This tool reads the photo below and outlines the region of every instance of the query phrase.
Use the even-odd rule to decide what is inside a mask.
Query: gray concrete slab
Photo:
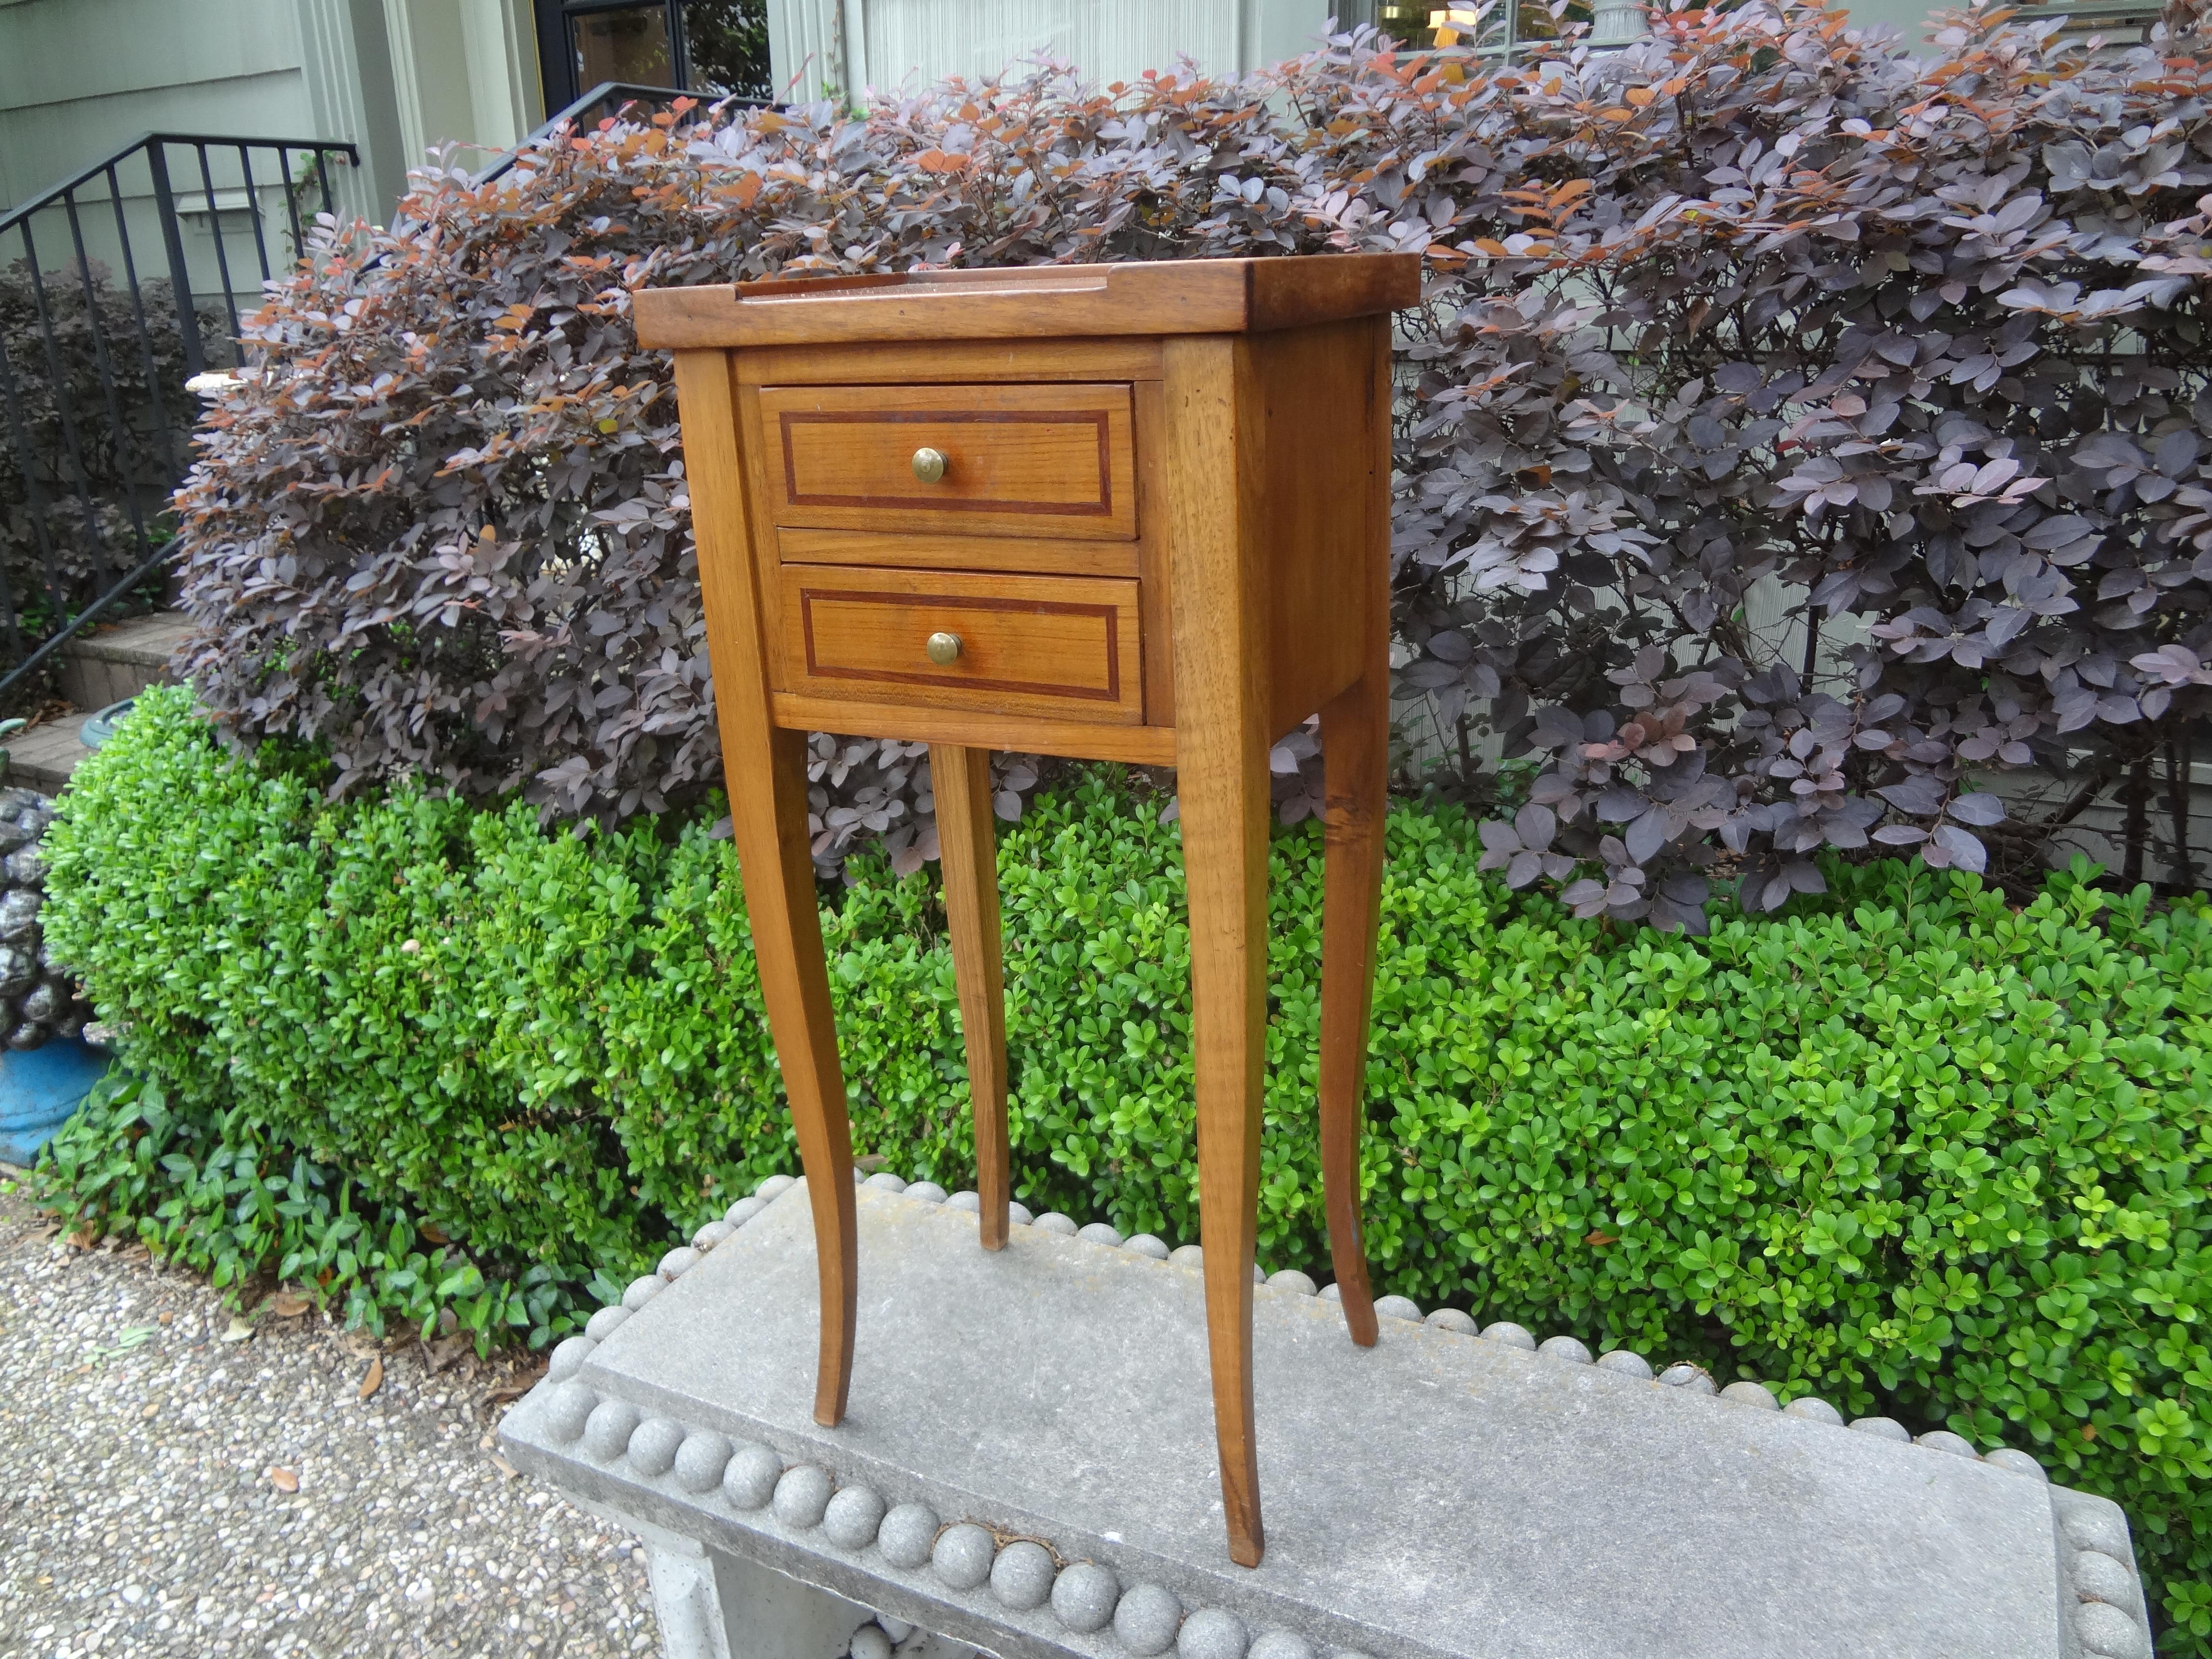
[[[518,1461],[565,1488],[921,1626],[1005,1654],[1147,1654],[1143,1620],[1090,1634],[964,1583],[957,1561],[899,1566],[884,1541],[840,1547],[807,1504],[748,1510],[721,1490],[688,1491],[670,1449],[753,1442],[897,1504],[924,1504],[939,1522],[979,1522],[998,1547],[1035,1538],[1056,1559],[1109,1565],[1129,1609],[1138,1583],[1170,1592],[1176,1609],[1377,1659],[2022,1659],[2076,1650],[2067,1538],[2040,1474],[1723,1399],[1500,1342],[1388,1318],[1376,1349],[1353,1348],[1334,1304],[1288,1286],[1256,1291],[1255,1338],[1267,1560],[1249,1572],[1226,1560],[1215,1465],[1199,1273],[1186,1267],[1023,1225],[1000,1254],[977,1249],[972,1212],[869,1188],[859,1195],[862,1269],[858,1354],[847,1422],[830,1431],[811,1422],[817,1295],[810,1212],[794,1188],[699,1255],[682,1251],[632,1292],[637,1312],[601,1317],[601,1341],[571,1346],[503,1429]],[[1186,1622],[1185,1659],[1243,1659],[1212,1641],[1217,1624]],[[2095,1510],[2106,1547],[2126,1528],[2104,1500],[2065,1495]],[[665,1423],[626,1451],[632,1417]]]

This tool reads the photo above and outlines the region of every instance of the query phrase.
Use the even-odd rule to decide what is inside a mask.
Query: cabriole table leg
[[[1378,1338],[1361,1224],[1360,1150],[1364,1123],[1364,1086],[1387,814],[1388,717],[1387,661],[1323,708],[1321,721],[1324,769],[1325,872],[1319,1073],[1320,1139],[1331,1255],[1343,1314],[1352,1341],[1372,1346]]]
[[[1007,1241],[1010,1175],[1006,1093],[1007,1072],[1000,906],[988,750],[933,744],[930,759],[946,908],[970,1082],[980,1210],[980,1240],[985,1249],[1000,1250]]]
[[[842,1420],[849,1389],[857,1314],[857,1241],[850,1128],[836,1044],[808,832],[805,734],[792,730],[773,730],[767,734],[768,763],[745,771],[749,787],[732,791],[732,825],[764,1001],[801,1151],[817,1241],[822,1316],[815,1418],[827,1426]]]
[[[857,1315],[857,1243],[849,1122],[835,1033],[809,834],[805,734],[774,726],[763,653],[763,628],[747,552],[745,488],[739,463],[732,365],[720,351],[690,350],[676,353],[675,371],[683,410],[685,454],[732,826],[766,1011],[801,1151],[817,1237],[821,1314],[815,1417],[826,1426],[842,1421],[849,1390]]]
[[[1269,788],[1265,602],[1258,550],[1246,544],[1254,519],[1238,489],[1221,487],[1238,478],[1236,383],[1241,340],[1171,339],[1164,351],[1170,518],[1177,779],[1191,933],[1194,1064],[1203,1273],[1219,1471],[1231,1559],[1256,1567],[1263,1553],[1254,1403],[1252,1318],[1266,1018]]]
[[[1194,1070],[1201,1237],[1209,1352],[1224,1505],[1232,1560],[1256,1567],[1264,1548],[1257,1472],[1253,1370],[1252,1318],[1265,1045],[1267,776],[1263,743],[1250,763],[1241,767],[1180,767],[1178,779],[1191,926]]]

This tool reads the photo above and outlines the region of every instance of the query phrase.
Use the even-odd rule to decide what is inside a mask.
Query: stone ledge
[[[1779,1412],[1763,1389],[1723,1399],[1589,1359],[1586,1348],[1494,1326],[1489,1337],[1390,1319],[1376,1350],[1352,1349],[1332,1304],[1292,1282],[1255,1291],[1255,1352],[1268,1559],[1250,1573],[1226,1563],[1215,1478],[1198,1274],[1041,1217],[995,1256],[981,1251],[959,1199],[879,1176],[860,1195],[863,1297],[851,1413],[836,1431],[811,1423],[816,1288],[810,1211],[783,1182],[739,1204],[556,1352],[547,1378],[502,1424],[511,1456],[565,1489],[927,1628],[1005,1654],[1142,1659],[1175,1645],[1181,1659],[1482,1658],[1760,1659],[1872,1654],[1966,1659],[2148,1654],[2141,1591],[2117,1507],[2048,1486],[2033,1460],[1870,1421],[1848,1431],[1832,1413]],[[1092,1629],[1054,1607],[1060,1584],[1106,1598],[1115,1621]],[[1048,1565],[1054,1599],[1033,1599]]]

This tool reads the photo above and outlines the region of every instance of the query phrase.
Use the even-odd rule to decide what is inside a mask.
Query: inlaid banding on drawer
[[[1133,581],[785,565],[780,572],[786,636],[779,690],[878,700],[893,693],[915,702],[981,711],[1050,713],[1059,718],[1125,724],[1141,719],[1142,696],[1136,584]],[[932,640],[947,654],[933,659]]]
[[[1136,534],[1130,390],[1123,386],[770,386],[760,395],[773,520],[781,526],[1127,539]]]
[[[1118,611],[1114,605],[861,592],[823,593],[802,587],[799,594],[808,672],[814,675],[925,684],[957,685],[984,690],[1111,701],[1121,698],[1118,653]],[[1009,667],[1004,672],[957,672],[957,664],[921,670],[889,668],[873,655],[853,661],[849,648],[876,645],[885,622],[918,621],[923,611],[933,623],[972,624],[963,638],[971,656],[978,651],[976,635],[1000,634],[994,655]],[[1011,653],[995,622],[1007,620],[1024,636]],[[1035,660],[1040,672],[1038,678],[1012,678],[1019,664]],[[918,659],[925,661],[927,637],[955,629],[931,627]],[[896,616],[885,618],[884,607],[896,607]],[[1058,671],[1047,677],[1042,672],[1048,664]]]
[[[785,471],[785,499],[794,507],[892,507],[930,512],[943,509],[1047,516],[1111,517],[1114,509],[1109,426],[1104,411],[1064,411],[918,410],[904,411],[781,411],[779,416]],[[932,439],[953,459],[943,481],[924,490],[897,477],[902,471],[912,475],[912,453]],[[893,481],[887,493],[838,493],[841,476],[872,480],[886,475]],[[1000,452],[1018,448],[1024,465],[1014,495],[1001,479]],[[1031,428],[1012,442],[996,441],[1001,434],[964,434],[960,428],[1016,427]],[[888,465],[871,449],[892,451]]]

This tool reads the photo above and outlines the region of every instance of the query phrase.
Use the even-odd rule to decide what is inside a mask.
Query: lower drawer
[[[1138,584],[1135,580],[786,564],[779,568],[783,637],[777,690],[891,703],[1115,724],[1138,724],[1143,718]]]

